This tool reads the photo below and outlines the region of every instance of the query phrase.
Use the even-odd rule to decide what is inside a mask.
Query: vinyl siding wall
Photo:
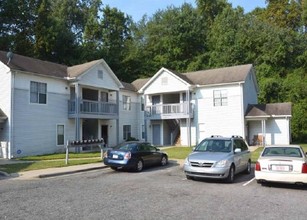
[[[4,123],[0,124],[0,142],[3,141],[8,142],[9,140],[9,132],[10,134],[9,128],[9,124],[11,117],[11,82],[12,74],[8,68],[0,62],[0,83],[1,81],[0,90],[0,107],[4,113],[5,113],[8,118]]]
[[[92,87],[105,88],[105,89],[114,90],[119,90],[119,85],[117,84],[116,83],[115,79],[110,75],[111,73],[101,64],[95,66],[87,72],[81,76],[80,83],[80,84],[85,85]],[[98,70],[101,70],[103,73],[103,78],[98,78]]]
[[[123,142],[124,141],[123,136],[123,126],[126,125],[131,125],[131,137],[138,138],[136,139],[141,139],[140,132],[142,121],[141,123],[140,112],[140,103],[138,99],[138,95],[134,92],[129,91],[125,90],[121,90],[120,93],[119,97],[120,101],[119,112],[119,119],[120,117],[119,124],[119,142]],[[132,97],[131,98],[131,110],[124,110],[123,107],[123,95]]]
[[[243,135],[242,126],[241,99],[242,101],[241,93],[241,89],[239,85],[233,85],[214,87],[206,87],[200,88],[195,91],[196,95],[195,96],[195,112],[194,125],[196,128],[198,136],[195,137],[198,142],[207,137],[213,135],[220,135],[224,136],[237,135]],[[213,99],[213,90],[227,90],[228,105],[224,106],[214,106]]]
[[[13,155],[17,157],[29,155],[52,153],[60,151],[64,151],[64,146],[57,146],[56,139],[56,129],[58,124],[64,124],[65,136],[64,144],[68,140],[74,139],[75,133],[74,124],[74,120],[68,120],[68,107],[67,102],[69,98],[69,92],[67,83],[65,81],[31,75],[20,74],[16,74],[15,85],[14,112],[14,140]],[[30,81],[47,83],[47,104],[40,104],[30,103]]]

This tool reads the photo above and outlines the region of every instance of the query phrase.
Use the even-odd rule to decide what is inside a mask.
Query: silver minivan
[[[193,179],[196,177],[203,178],[207,178],[224,179],[228,182],[233,182],[236,174],[243,172],[247,174],[251,173],[251,154],[249,150],[246,141],[242,137],[238,136],[225,137],[219,136],[212,136],[209,138],[207,138],[202,141],[195,147],[193,151],[186,159],[184,165],[184,171],[187,179]]]

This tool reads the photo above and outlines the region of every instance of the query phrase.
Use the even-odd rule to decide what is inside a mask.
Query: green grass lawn
[[[100,156],[101,156],[100,152],[95,152],[91,153],[69,153],[69,164],[66,166],[65,161],[66,156],[65,153],[59,154],[42,155],[38,156],[32,156],[15,159],[21,163],[14,164],[0,165],[0,170],[9,173],[15,173],[32,170],[43,169],[55,167],[65,167],[75,165],[79,165],[93,163],[97,163],[102,162]],[[185,159],[188,155],[188,154],[192,152],[192,147],[172,147],[168,148],[161,148],[161,150],[167,153],[170,159]],[[252,161],[254,164],[257,160],[263,148],[260,147],[252,153]],[[301,144],[305,152],[307,152],[307,144]]]

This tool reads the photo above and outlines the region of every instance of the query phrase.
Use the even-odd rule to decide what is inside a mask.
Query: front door
[[[161,131],[160,126],[161,128],[160,124],[154,124],[152,125],[153,133],[153,144],[156,145],[161,145],[161,134],[160,129]]]
[[[101,138],[103,138],[106,146],[108,145],[108,125],[101,125]]]

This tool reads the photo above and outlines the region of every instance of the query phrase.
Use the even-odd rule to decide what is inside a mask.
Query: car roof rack
[[[230,137],[235,138],[239,138],[243,139],[243,137],[238,135],[233,135]]]
[[[212,138],[221,137],[223,136],[219,135],[211,135],[210,137]]]

